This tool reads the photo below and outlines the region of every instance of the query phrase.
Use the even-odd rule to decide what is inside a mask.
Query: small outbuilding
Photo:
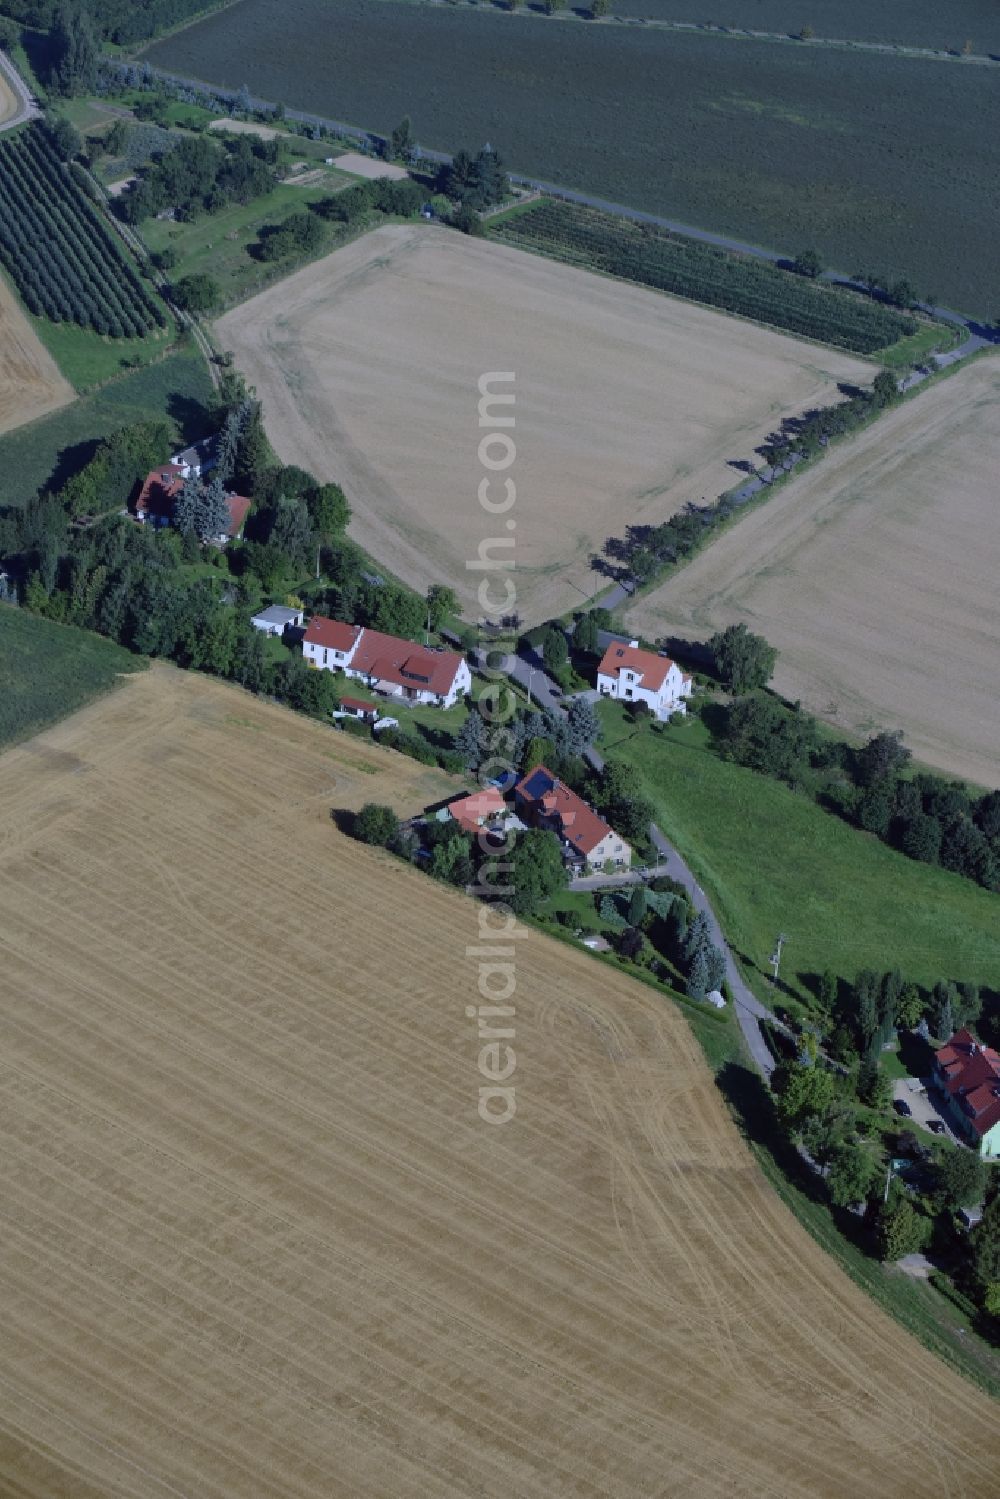
[[[300,608],[273,605],[252,616],[251,623],[254,628],[270,636],[282,636],[287,629],[302,626],[304,619],[304,611]]]

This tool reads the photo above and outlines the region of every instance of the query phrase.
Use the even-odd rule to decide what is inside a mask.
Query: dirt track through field
[[[282,459],[343,484],[355,512],[350,532],[383,564],[421,590],[433,582],[450,582],[473,613],[482,573],[467,569],[483,542],[516,521],[516,548],[490,553],[515,560],[516,609],[533,622],[578,605],[604,585],[589,559],[628,524],[662,521],[688,501],[712,498],[739,480],[728,460],[745,460],[780,417],[830,397],[836,380],[868,379],[872,368],[849,356],[815,347],[699,307],[503,246],[423,225],[384,227],[287,279],[219,319],[217,336],[262,398],[268,435]],[[487,471],[479,457],[479,380],[487,372],[515,372],[515,385],[493,382],[493,391],[516,391],[513,465],[493,477],[487,500],[504,500],[503,477],[514,480],[517,498],[510,516],[488,515],[476,496]],[[487,456],[500,463],[506,454],[496,445]],[[491,597],[504,596],[494,577]]]
[[[834,452],[735,525],[695,560],[628,611],[630,625],[653,638],[672,633],[703,639],[724,624],[743,620],[779,648],[776,687],[827,719],[861,735],[878,728],[902,728],[916,756],[952,774],[989,786],[1000,785],[1000,699],[996,691],[1000,641],[1000,484],[1000,360],[990,355],[925,391]]]
[[[74,400],[75,392],[59,371],[54,360],[41,343],[7,283],[0,275],[0,434],[11,430],[33,419],[50,413]]]
[[[411,804],[443,794],[446,778],[204,679],[159,667],[0,760],[2,961],[0,965],[0,1298],[0,1471],[18,1499],[331,1499],[592,1499],[684,1495],[755,1499],[949,1499],[992,1492],[1000,1454],[996,1407],[891,1324],[805,1236],[763,1180],[737,1135],[682,1017],[661,999],[583,954],[530,933],[517,939],[517,1118],[493,1128],[477,1116],[477,1042],[464,1008],[476,1001],[477,906],[336,831],[328,810],[371,798]]]

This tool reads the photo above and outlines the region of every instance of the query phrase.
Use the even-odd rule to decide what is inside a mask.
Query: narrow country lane
[[[706,916],[715,943],[724,954],[727,979],[733,999],[736,1016],[754,1064],[765,1079],[769,1079],[776,1065],[760,1027],[761,1019],[777,1022],[775,1016],[755,997],[740,971],[711,904],[689,867],[655,822],[650,824],[650,838],[659,856],[655,873],[668,875],[682,884],[687,891],[695,908]],[[563,694],[557,683],[547,674],[539,658],[529,650],[524,655],[511,653],[505,657],[503,669],[542,708],[559,716],[565,716],[566,710],[562,705]],[[593,748],[583,756],[598,773],[604,769],[604,758]],[[601,877],[593,877],[598,883],[577,882],[574,889],[599,888]],[[487,652],[480,649],[476,657],[481,665]]]

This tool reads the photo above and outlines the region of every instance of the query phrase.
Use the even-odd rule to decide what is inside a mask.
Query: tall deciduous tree
[[[715,659],[716,669],[723,686],[733,693],[741,694],[766,685],[773,671],[777,653],[763,637],[753,634],[743,622],[730,626],[713,636],[709,643]]]

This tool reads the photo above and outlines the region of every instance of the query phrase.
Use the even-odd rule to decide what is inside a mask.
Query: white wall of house
[[[348,662],[353,654],[355,647],[347,652],[332,649],[313,642],[303,641],[303,656],[307,663],[319,669],[327,669],[332,671],[345,670]],[[348,675],[359,676],[357,672],[347,672]]]
[[[654,692],[642,686],[642,674],[630,668],[622,668],[614,677],[598,672],[597,681],[598,690],[603,694],[622,701],[643,701],[658,718],[664,719],[674,712],[686,712],[686,698],[690,696],[691,684],[674,662],[670,668],[659,690]]]
[[[630,845],[612,830],[587,855],[587,863],[595,868],[601,868],[609,860],[618,866],[625,867],[630,865],[632,851]]]

